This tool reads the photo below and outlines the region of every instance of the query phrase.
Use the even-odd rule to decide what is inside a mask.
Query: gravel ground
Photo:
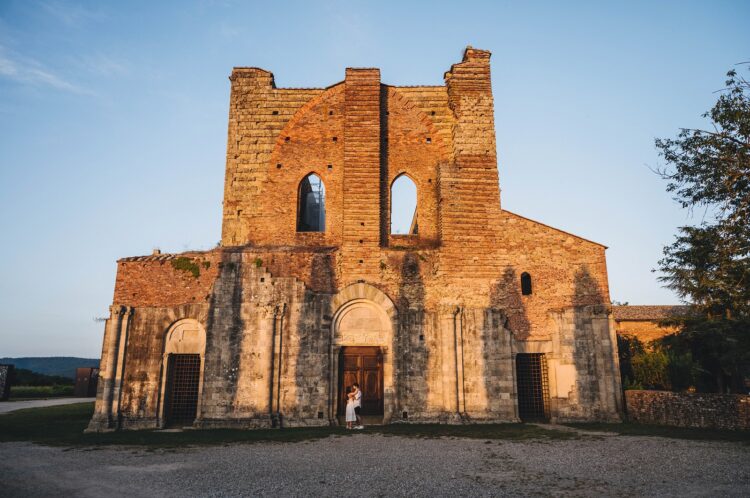
[[[0,443],[0,496],[212,496],[450,496],[461,495],[484,496],[525,495],[623,496],[642,495],[679,496],[750,496],[750,447],[739,443],[692,441],[651,437],[617,436],[563,440],[511,442],[462,439],[423,439],[360,434],[298,443],[265,443],[150,451],[129,448],[87,449],[54,448],[24,443]]]

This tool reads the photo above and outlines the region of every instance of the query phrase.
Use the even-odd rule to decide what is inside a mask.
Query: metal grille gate
[[[168,384],[166,410],[166,419],[167,425],[191,425],[196,418],[200,375],[200,355],[194,354],[170,354],[168,362]]]
[[[518,353],[516,357],[519,417],[524,421],[545,421],[549,419],[549,384],[546,357],[541,353]]]

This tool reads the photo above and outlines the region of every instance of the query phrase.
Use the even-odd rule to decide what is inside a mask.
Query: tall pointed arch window
[[[401,175],[393,181],[391,188],[391,209],[390,213],[391,217],[390,233],[396,235],[418,235],[417,204],[417,189],[415,184],[407,175]]]
[[[325,232],[325,188],[321,179],[318,175],[311,173],[300,182],[298,193],[297,222],[297,232]]]

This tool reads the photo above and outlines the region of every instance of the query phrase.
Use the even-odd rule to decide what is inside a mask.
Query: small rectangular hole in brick
[[[272,110],[272,115],[277,115],[279,114],[278,110],[274,110],[273,112]]]

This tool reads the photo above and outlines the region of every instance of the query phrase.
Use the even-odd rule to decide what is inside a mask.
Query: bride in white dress
[[[353,424],[356,420],[355,405],[355,399],[354,401],[355,394],[353,388],[349,388],[347,395],[347,402],[345,416],[346,425],[347,429],[353,429]]]

